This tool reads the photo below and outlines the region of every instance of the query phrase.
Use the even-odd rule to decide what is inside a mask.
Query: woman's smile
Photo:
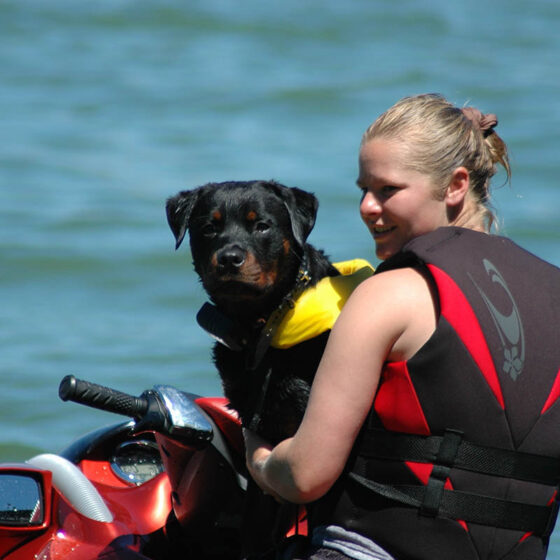
[[[395,227],[393,226],[373,226],[372,228],[374,236],[379,236],[387,233],[395,229]]]

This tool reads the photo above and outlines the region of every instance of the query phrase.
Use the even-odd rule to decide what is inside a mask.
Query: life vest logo
[[[502,370],[510,375],[514,382],[522,371],[524,366],[525,354],[525,341],[523,327],[519,311],[512,295],[504,279],[494,265],[488,259],[483,259],[483,264],[487,274],[492,282],[499,285],[506,294],[511,304],[511,311],[508,315],[504,314],[497,309],[488,296],[477,284],[471,276],[471,279],[478,290],[484,302],[487,307],[495,325],[502,343],[504,354],[504,361],[502,366]]]

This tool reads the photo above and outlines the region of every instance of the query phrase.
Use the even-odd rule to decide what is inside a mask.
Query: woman
[[[253,433],[246,432],[247,462],[250,472],[262,489],[280,500],[308,504],[313,546],[304,558],[423,559],[544,558],[556,514],[555,499],[560,473],[560,405],[560,346],[558,342],[558,319],[560,315],[560,271],[503,238],[488,234],[493,217],[489,207],[489,184],[499,162],[510,176],[506,147],[494,130],[498,119],[471,108],[456,108],[440,96],[431,94],[402,99],[379,118],[365,133],[360,147],[358,187],[362,190],[360,213],[375,242],[377,256],[384,261],[375,275],[361,284],[351,296],[333,329],[316,376],[305,417],[296,435],[273,448]]]

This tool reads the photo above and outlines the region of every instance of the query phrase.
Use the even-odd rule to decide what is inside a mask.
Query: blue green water
[[[495,204],[503,221],[503,231],[537,254],[560,266],[559,188],[560,118],[560,77],[557,60],[560,53],[560,4],[555,0],[460,1],[322,0],[272,2],[211,0],[178,0],[144,1],[0,0],[0,379],[0,460],[24,458],[38,451],[57,451],[83,432],[114,420],[105,414],[57,400],[59,379],[69,373],[136,394],[160,381],[205,394],[218,394],[221,388],[209,360],[210,339],[195,325],[194,314],[204,300],[185,247],[177,253],[164,214],[165,197],[208,181],[269,178],[316,192],[321,203],[318,220],[310,240],[337,260],[355,257],[373,258],[371,239],[357,216],[357,148],[362,131],[383,110],[404,95],[438,90],[460,106],[467,102],[499,116],[499,132],[509,145],[513,168],[513,184],[496,190]],[[560,558],[559,538],[551,555]]]

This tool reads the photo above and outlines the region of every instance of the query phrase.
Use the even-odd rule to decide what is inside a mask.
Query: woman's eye
[[[391,185],[387,185],[382,188],[382,192],[386,195],[390,195],[394,193],[394,192],[399,189],[395,186]]]

